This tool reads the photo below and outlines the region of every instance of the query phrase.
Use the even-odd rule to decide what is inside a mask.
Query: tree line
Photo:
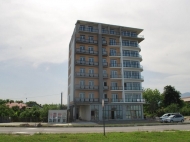
[[[11,108],[10,108],[5,104],[10,103],[15,103],[13,102],[19,103],[23,103],[23,101],[19,101],[9,100],[10,99],[4,100],[0,99],[0,118],[2,119],[4,118],[8,119],[13,122],[47,122],[48,120],[48,111],[51,110],[57,110],[61,108],[61,105],[59,104],[47,104],[41,105],[34,101],[30,101],[26,103],[27,107],[18,108],[20,107],[18,106],[14,106]],[[62,105],[62,109],[66,109],[67,107],[66,105]]]
[[[163,93],[160,93],[159,90],[155,89],[154,90],[149,88],[144,90],[143,92],[143,96],[145,100],[144,109],[144,114],[148,117],[154,117],[163,115],[165,113],[180,113],[183,115],[190,115],[190,103],[186,102],[185,102],[182,100],[181,99],[180,92],[175,89],[175,87],[168,85],[169,86],[165,86],[164,89]]]

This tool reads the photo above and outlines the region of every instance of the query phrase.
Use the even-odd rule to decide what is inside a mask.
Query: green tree
[[[145,102],[144,108],[144,112],[147,113],[153,114],[156,113],[156,112],[159,108],[160,104],[159,106],[161,100],[161,96],[159,90],[155,89],[156,90],[153,90],[149,88],[147,90],[146,88],[143,92],[143,96],[145,100],[146,104]]]
[[[180,108],[183,104],[183,103],[180,98],[180,95],[181,93],[175,89],[175,87],[169,85],[164,87],[164,91],[162,95],[163,99],[163,103],[162,101],[164,107],[166,107],[172,104],[176,104],[180,106]]]

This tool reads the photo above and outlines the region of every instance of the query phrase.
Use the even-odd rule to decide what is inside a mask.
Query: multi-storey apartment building
[[[112,119],[120,120],[143,119],[143,104],[145,100],[142,97],[142,83],[144,80],[141,74],[143,68],[140,64],[142,57],[139,53],[141,50],[139,43],[144,40],[144,37],[139,35],[143,30],[142,29],[127,27],[113,25],[100,23],[90,22],[78,20],[75,27],[69,46],[68,81],[68,108],[70,122],[79,119],[90,121],[95,121],[102,120],[102,99],[104,99],[105,106],[104,109],[104,118],[108,120],[114,120]]]

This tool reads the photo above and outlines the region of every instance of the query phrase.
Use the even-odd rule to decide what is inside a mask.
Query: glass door
[[[110,49],[110,56],[116,56],[116,50],[114,49]]]
[[[117,60],[111,60],[111,67],[117,67]]]

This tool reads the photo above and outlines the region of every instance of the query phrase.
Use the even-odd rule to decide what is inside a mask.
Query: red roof
[[[18,106],[21,110],[22,107],[26,107],[27,105],[23,103],[7,103],[6,106],[9,106],[7,107],[11,108],[14,106]]]

